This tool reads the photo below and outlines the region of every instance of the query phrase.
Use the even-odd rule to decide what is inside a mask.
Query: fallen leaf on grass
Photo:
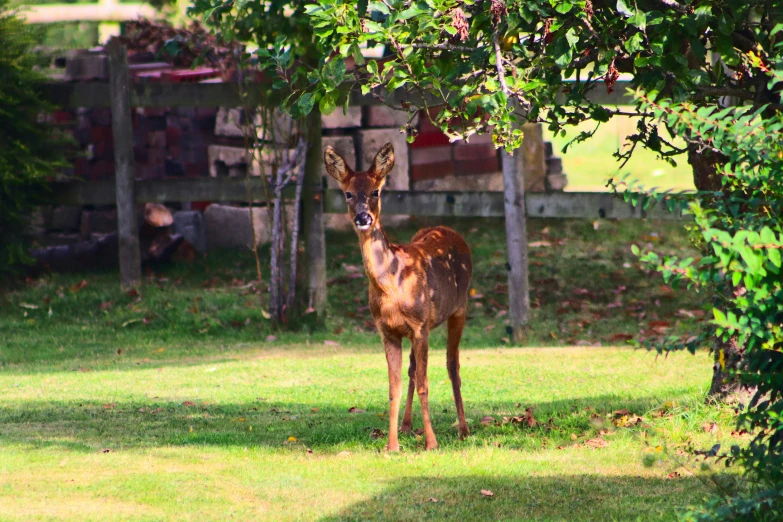
[[[433,497],[430,497],[428,500],[428,502],[436,503],[440,502],[440,500]]]
[[[186,401],[182,403],[182,406],[189,407],[195,407],[196,405],[197,404],[191,401]]]
[[[297,440],[297,438],[292,436],[289,436],[287,440],[289,442],[296,442]]]
[[[370,438],[374,440],[380,439],[385,437],[385,433],[380,429],[376,428],[375,430],[374,428],[370,434]]]
[[[80,282],[73,285],[68,290],[72,293],[76,293],[80,291],[82,289],[88,285],[86,284],[88,284],[86,280],[81,280]]]
[[[276,336],[272,335],[270,335],[266,337],[266,342],[272,342],[276,340],[277,339]]]
[[[99,310],[105,311],[103,310],[108,310],[113,306],[114,302],[110,301],[108,301],[100,303],[99,308]]]
[[[110,409],[112,409],[116,407],[116,404],[112,403],[107,403],[103,405],[103,408],[107,410]]]
[[[718,432],[718,425],[713,422],[711,423],[707,422],[709,423],[704,423],[702,426],[703,431],[714,434]]]
[[[490,416],[485,416],[480,420],[480,424],[487,426],[488,426],[492,425],[495,421],[494,417]]]
[[[586,446],[594,449],[601,448],[608,446],[608,444],[604,439],[600,438],[595,438],[587,441],[585,443]]]
[[[325,340],[324,343],[324,345],[331,346],[339,346],[340,344],[341,343],[330,340]]]
[[[313,413],[320,411],[320,409],[316,407],[312,408],[311,407],[311,412],[315,412]]]
[[[673,472],[666,476],[669,479],[681,478],[681,474],[677,472]]]
[[[348,409],[349,414],[350,413],[363,413],[367,410],[356,408],[358,407],[352,407]]]
[[[482,495],[486,497],[494,497],[494,493],[490,490],[484,489],[481,490],[481,495]]]
[[[614,334],[610,337],[610,341],[614,342],[619,341],[627,341],[633,339],[633,335],[629,334],[619,333],[618,334]]]
[[[549,247],[553,244],[552,243],[548,241],[536,241],[528,243],[528,247],[530,248],[545,247]]]
[[[17,306],[28,309],[39,309],[39,307],[40,306],[31,304],[25,303],[21,303]]]
[[[109,453],[113,450],[107,448],[102,450],[102,453]]]
[[[343,458],[350,456],[352,452],[348,451],[342,451],[335,456]]]

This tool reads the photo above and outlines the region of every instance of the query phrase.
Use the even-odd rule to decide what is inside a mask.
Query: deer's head
[[[338,182],[345,195],[349,214],[352,221],[359,231],[366,231],[378,225],[381,208],[380,193],[385,183],[386,177],[393,167],[395,159],[392,143],[386,143],[377,154],[370,169],[365,172],[353,172],[347,165],[344,159],[337,154],[331,146],[327,146],[324,151],[324,159],[327,172]]]

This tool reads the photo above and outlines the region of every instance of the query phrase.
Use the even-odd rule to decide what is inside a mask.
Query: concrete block
[[[349,106],[347,111],[344,115],[343,110],[340,106],[331,114],[322,116],[322,129],[329,129],[357,128],[362,126],[362,108],[359,106]]]
[[[412,180],[413,191],[453,191],[458,192],[462,191],[467,192],[482,191],[503,191],[503,181],[502,172],[496,172],[487,174],[459,176],[448,176],[434,179]]]
[[[346,162],[349,168],[356,170],[357,160],[355,143],[353,137],[347,136],[342,136],[338,137],[322,137],[322,147],[332,146],[335,150]],[[327,173],[323,161],[321,161],[321,175],[325,177],[328,188],[340,188],[338,182]]]
[[[453,147],[450,145],[424,148],[414,148],[410,150],[410,162],[411,166],[424,165],[445,162],[451,162],[453,158]]]
[[[207,237],[203,213],[197,211],[181,211],[174,214],[174,232],[181,235],[198,251],[204,253],[207,249]]]
[[[115,208],[108,210],[103,210],[83,211],[81,215],[80,230],[82,237],[87,238],[96,233],[101,234],[108,234],[117,231],[117,213]]]
[[[54,208],[52,213],[50,225],[52,229],[56,230],[71,231],[78,231],[80,228],[81,208],[77,207],[63,206],[59,206]]]
[[[244,138],[246,131],[244,127],[249,124],[249,120],[246,116],[243,108],[219,108],[215,120],[215,135],[225,137]],[[271,141],[271,135],[276,143],[287,143],[290,141],[289,130],[291,127],[291,116],[282,111],[277,110],[273,112],[271,124],[272,130],[267,132],[267,139]],[[254,124],[256,128],[257,135],[260,140],[264,135],[264,123],[260,114],[256,114]],[[267,121],[267,126],[271,123]]]
[[[254,157],[253,153],[242,148],[222,145],[210,145],[207,151],[210,176],[215,177],[221,176],[244,175],[250,167],[252,176],[258,176],[262,174],[269,176],[274,170],[275,166],[286,160],[282,155],[283,150],[266,147],[262,150],[260,159]],[[289,149],[289,153],[294,152]]]
[[[359,146],[359,155],[358,170],[363,171],[371,167],[376,154],[385,143],[391,142],[394,148],[395,156],[395,164],[392,171],[387,177],[386,188],[393,190],[409,190],[410,185],[409,168],[409,154],[405,135],[396,130],[388,129],[378,129],[376,130],[363,130],[358,132]]]
[[[253,228],[250,221],[250,211],[246,208],[235,207],[213,204],[208,207],[204,213],[203,218],[207,244],[210,249],[217,248],[251,248],[253,243],[253,229],[254,227],[257,244],[267,243],[271,237],[269,228],[265,226],[267,219],[267,210],[263,208],[253,208],[252,213],[253,219]]]
[[[562,191],[566,187],[568,182],[566,174],[551,174],[546,176],[545,180],[546,190],[549,191]]]
[[[563,172],[562,159],[558,157],[548,157],[546,160],[546,175],[562,174]]]
[[[205,210],[203,217],[206,234],[206,241],[209,249],[218,248],[251,248],[253,243],[253,228],[255,232],[256,241],[260,245],[267,243],[271,240],[272,228],[268,210],[262,207],[256,207],[252,209],[253,225],[251,229],[250,212],[247,207],[237,207],[213,204]],[[294,216],[294,208],[292,204],[287,204],[285,208],[285,222],[287,233],[291,233]]]
[[[365,107],[365,123],[367,127],[376,128],[394,128],[399,129],[407,124],[411,115],[406,111],[396,110],[384,105],[372,106]],[[418,124],[418,114],[412,120],[411,125],[415,128]]]

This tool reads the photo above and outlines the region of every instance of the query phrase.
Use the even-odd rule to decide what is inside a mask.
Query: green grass
[[[673,354],[666,358],[623,346],[616,334],[644,337],[666,330],[684,335],[697,326],[702,298],[683,292],[672,292],[656,275],[643,272],[630,253],[630,243],[654,243],[661,252],[690,252],[679,225],[644,222],[531,221],[530,241],[542,245],[531,249],[532,325],[525,348],[506,345],[502,222],[449,222],[465,234],[475,253],[475,292],[462,352],[463,390],[472,436],[460,442],[452,425],[455,415],[445,368],[444,331],[433,332],[430,372],[432,418],[441,449],[427,453],[419,436],[402,436],[402,454],[390,455],[383,450],[388,422],[386,364],[377,336],[367,325],[365,281],[350,276],[360,261],[353,233],[328,235],[329,275],[336,280],[329,287],[330,316],[327,331],[272,332],[250,288],[254,265],[246,252],[219,253],[189,265],[181,263],[149,276],[138,297],[119,292],[116,273],[48,277],[5,292],[0,307],[0,519],[147,520],[173,519],[352,520],[631,520],[672,519],[680,507],[698,502],[711,491],[671,458],[696,467],[689,451],[738,442],[731,434],[734,410],[703,404],[711,373],[708,353]],[[644,418],[633,425],[615,425],[613,412],[625,409]],[[503,423],[503,417],[521,416],[531,407],[537,426]],[[390,233],[407,240],[412,228]],[[413,428],[421,427],[417,404]]]
[[[553,143],[555,155],[562,157],[564,171],[568,177],[567,191],[607,191],[606,184],[609,179],[614,176],[621,178],[626,175],[640,182],[648,188],[655,187],[663,189],[686,190],[694,190],[692,171],[684,155],[676,157],[677,166],[673,167],[657,157],[655,152],[639,147],[635,150],[631,160],[620,170],[620,163],[611,156],[619,149],[626,150],[626,137],[637,132],[635,126],[637,120],[622,116],[615,116],[609,122],[602,124],[594,136],[585,142],[569,147],[566,153],[562,153],[562,148],[581,131],[592,131],[595,127],[595,122],[588,121],[574,128],[569,129],[566,136],[554,136],[545,130],[545,138]],[[662,136],[669,136],[661,126],[660,131]],[[633,107],[619,107],[631,111]],[[674,140],[675,144],[681,145],[680,140]]]

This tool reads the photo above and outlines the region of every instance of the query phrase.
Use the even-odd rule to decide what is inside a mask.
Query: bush
[[[780,520],[783,515],[783,255],[783,114],[768,107],[697,108],[689,104],[654,103],[645,97],[643,105],[681,135],[687,136],[703,150],[712,153],[726,161],[720,168],[722,186],[718,192],[699,192],[688,204],[688,212],[695,218],[691,230],[705,253],[700,259],[661,258],[653,252],[644,253],[642,260],[655,266],[668,280],[703,289],[714,298],[713,318],[699,335],[664,339],[657,349],[688,349],[693,351],[717,338],[720,346],[737,345],[744,356],[735,371],[742,384],[754,394],[737,422],[754,435],[748,447],[733,446],[725,456],[727,462],[741,465],[750,485],[749,493],[741,495],[722,493],[722,497],[689,514],[687,520]],[[771,85],[783,79],[783,74],[773,74]],[[722,367],[725,361],[722,348],[718,360]]]
[[[56,174],[63,165],[64,154],[67,141],[62,132],[45,122],[43,117],[51,108],[40,95],[37,87],[46,78],[36,70],[37,59],[32,50],[36,40],[34,32],[21,21],[10,7],[8,0],[0,0],[0,276],[6,276],[30,260],[27,253],[29,246],[28,223],[34,207],[45,202],[47,178]]]

